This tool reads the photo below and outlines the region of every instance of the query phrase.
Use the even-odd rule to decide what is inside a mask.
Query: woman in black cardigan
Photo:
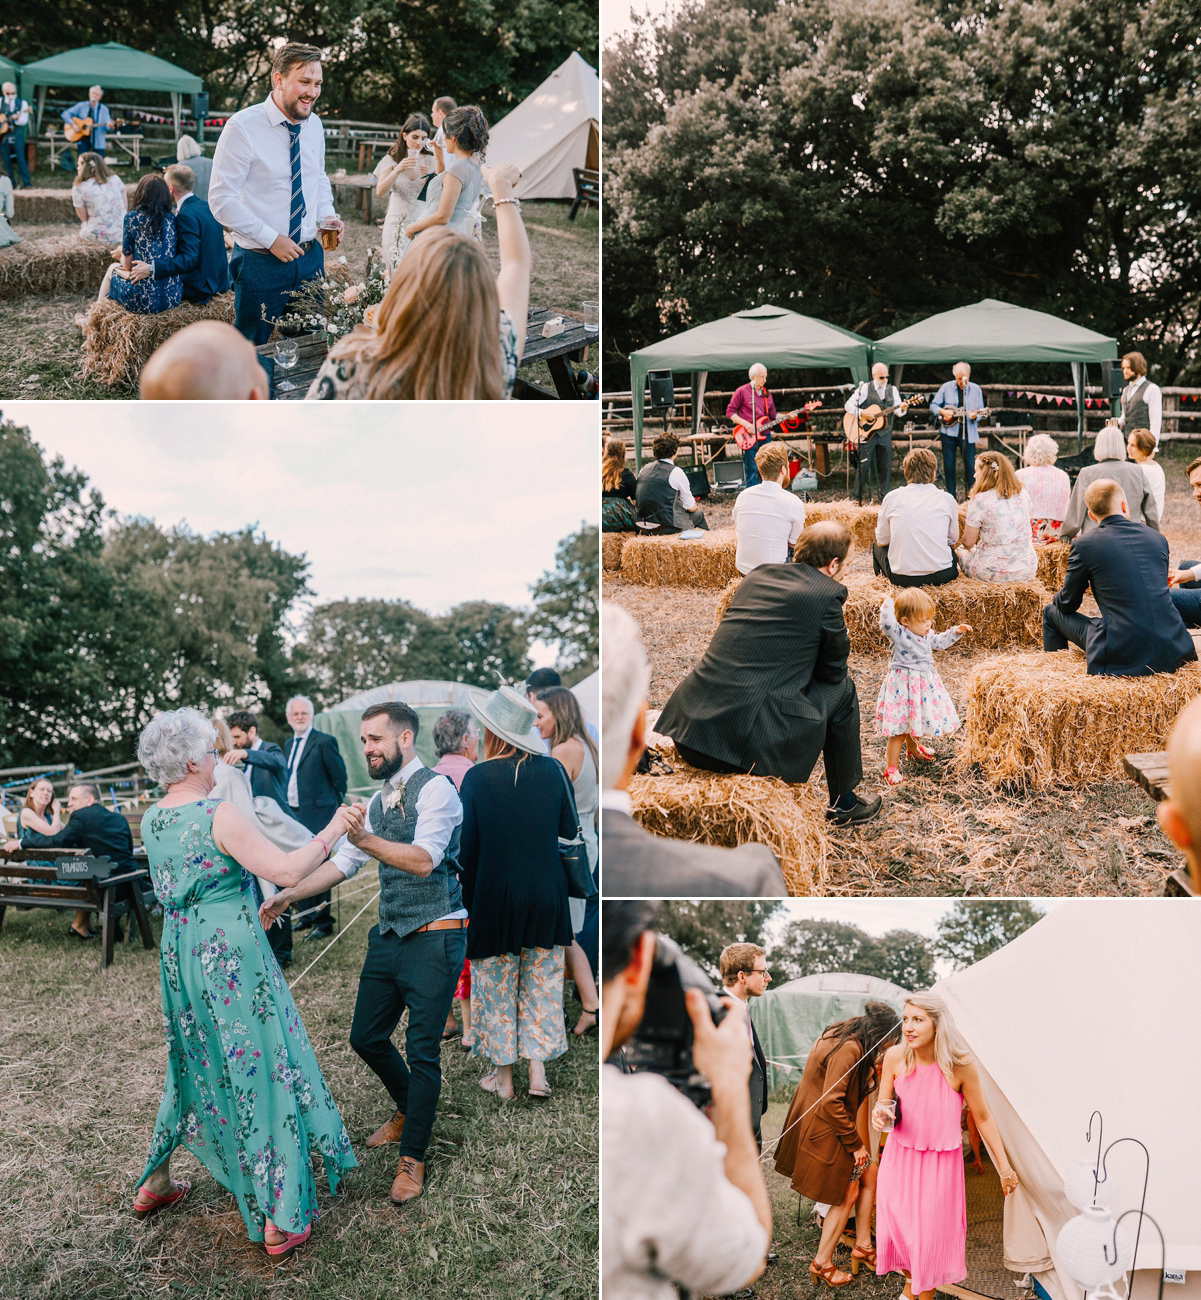
[[[529,1062],[529,1096],[542,1100],[551,1096],[544,1063],[565,1053],[567,1044],[563,1014],[564,952],[572,941],[565,871],[559,858],[559,841],[574,839],[578,826],[573,795],[561,763],[545,754],[545,745],[533,725],[537,710],[515,690],[505,686],[494,692],[472,691],[468,702],[484,731],[484,760],[465,775],[460,793],[464,809],[460,847],[464,901],[470,913],[467,955],[472,967],[471,1011],[474,1030],[474,1052],[491,1058],[496,1068],[480,1080],[480,1087],[507,1100],[514,1096],[512,1066],[520,1056]]]

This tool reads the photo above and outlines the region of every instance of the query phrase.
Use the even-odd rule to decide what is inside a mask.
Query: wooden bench
[[[569,212],[569,220],[573,220],[581,206],[593,206],[599,209],[600,203],[600,171],[588,169],[573,168],[573,172],[576,194]]]
[[[1168,758],[1165,750],[1145,753],[1128,754],[1123,757],[1123,766],[1128,775],[1158,803],[1170,797]],[[1195,895],[1188,873],[1181,868],[1170,873],[1165,884],[1165,895],[1190,897]]]
[[[148,881],[148,870],[121,871],[106,857],[95,858],[82,850],[35,848],[0,851],[0,934],[7,906],[46,907],[70,911],[97,911],[101,918],[101,969],[112,965],[117,918],[123,906],[116,901],[117,886],[131,884],[132,906],[145,950],[153,949],[155,945],[142,893],[142,885]],[[76,883],[63,884],[62,879]]]

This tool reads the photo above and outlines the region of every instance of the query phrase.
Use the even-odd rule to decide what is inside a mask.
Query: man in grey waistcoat
[[[452,781],[426,767],[414,751],[420,720],[407,704],[390,702],[371,706],[362,715],[361,738],[369,772],[385,784],[365,808],[360,829],[353,830],[332,858],[295,888],[282,891],[260,911],[265,926],[289,904],[339,884],[372,858],[379,862],[379,924],[371,929],[350,1034],[351,1046],[381,1079],[395,1106],[395,1113],[366,1140],[368,1148],[398,1143],[399,1163],[390,1196],[399,1205],[422,1195],[426,1155],[440,1090],[442,1034],[466,952],[467,910],[463,907],[456,857],[462,806]],[[404,1058],[390,1040],[407,1006],[409,1014]]]

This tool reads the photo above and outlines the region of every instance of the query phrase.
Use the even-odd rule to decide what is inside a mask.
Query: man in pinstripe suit
[[[842,609],[848,592],[840,579],[849,566],[855,545],[850,530],[838,522],[826,521],[805,528],[797,542],[792,564],[759,565],[743,580],[700,662],[675,690],[654,728],[672,738],[682,758],[695,766],[719,772],[776,776],[793,783],[807,782],[820,754],[824,759],[830,802],[825,817],[838,825],[859,824],[877,816],[883,804],[879,795],[867,802],[854,793],[863,776],[858,696],[846,667],[850,646]]]

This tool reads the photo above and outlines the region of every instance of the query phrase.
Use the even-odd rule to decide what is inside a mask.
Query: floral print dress
[[[885,736],[906,735],[935,737],[952,733],[961,725],[953,702],[933,664],[933,651],[945,649],[957,642],[961,635],[955,628],[941,633],[929,632],[923,639],[896,621],[893,599],[889,597],[882,604],[879,619],[881,629],[892,644],[890,663],[879,692],[876,714],[878,734]]]
[[[148,809],[141,826],[156,896],[164,910],[161,961],[162,1007],[168,1054],[165,1084],[146,1168],[140,1183],[179,1145],[186,1146],[235,1197],[252,1241],[263,1241],[265,1217],[286,1232],[299,1233],[319,1214],[310,1152],[321,1153],[331,1193],[344,1171],[357,1165],[342,1119],[317,1062],[302,1021],[260,923],[253,897],[251,875],[215,846],[211,825],[219,800],[211,798],[197,803]]]

